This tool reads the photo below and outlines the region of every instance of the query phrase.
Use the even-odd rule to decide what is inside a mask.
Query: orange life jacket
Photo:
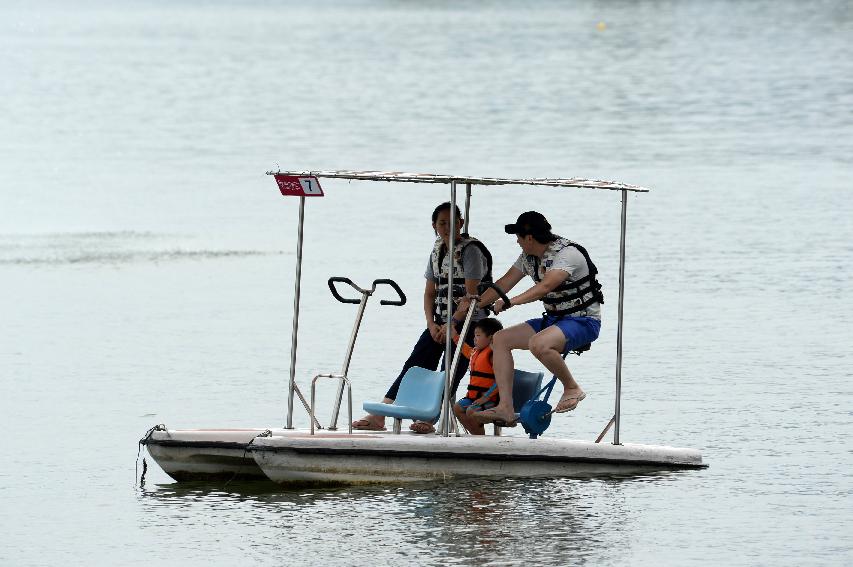
[[[492,363],[492,348],[489,346],[481,350],[472,348],[468,345],[464,343],[463,350],[463,355],[470,358],[470,379],[467,391],[466,398],[474,400],[478,399],[484,395],[487,391],[495,385],[495,378],[494,369]],[[499,394],[496,388],[489,397],[489,401],[497,403],[499,400]]]

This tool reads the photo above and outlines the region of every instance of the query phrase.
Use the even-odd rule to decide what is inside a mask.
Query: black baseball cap
[[[551,234],[551,226],[546,219],[541,213],[534,211],[527,211],[518,216],[516,223],[504,225],[506,234],[515,234],[519,236],[524,236],[529,235],[546,237]]]

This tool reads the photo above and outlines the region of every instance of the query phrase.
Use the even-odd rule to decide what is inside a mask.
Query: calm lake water
[[[227,1],[4,1],[0,7],[0,369],[3,436],[0,468],[1,565],[467,564],[846,565],[853,563],[853,419],[853,280],[849,266],[853,255],[853,4],[841,1],[671,2]],[[149,427],[267,427],[284,425],[298,201],[282,199],[265,171],[275,169],[380,169],[491,176],[574,176],[620,180],[653,188],[629,199],[622,441],[699,448],[709,469],[628,478],[478,481],[403,487],[286,491],[271,484],[179,485],[151,463],[144,489],[135,484],[136,442]],[[445,187],[328,181],[325,198],[308,201],[298,379],[304,389],[313,373],[339,370],[356,309],[334,302],[324,284],[329,276],[396,279],[413,300],[401,309],[369,304],[351,368],[356,403],[380,398],[421,329],[422,273],[433,238],[428,214],[449,195]],[[501,226],[529,208],[545,212],[559,233],[584,243],[601,270],[607,298],[601,340],[571,366],[589,395],[576,412],[556,419],[547,434],[593,440],[613,412],[620,195],[599,190],[475,189],[471,231],[490,245],[501,274],[519,252]],[[513,324],[539,313],[535,304],[508,311],[502,321]],[[519,367],[539,368],[531,357],[519,356]]]

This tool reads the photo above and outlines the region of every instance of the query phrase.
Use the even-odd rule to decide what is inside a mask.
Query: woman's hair
[[[541,244],[548,244],[553,241],[557,240],[558,237],[549,231],[548,233],[543,235],[537,234],[532,234],[533,238]]]
[[[432,224],[435,224],[437,220],[439,214],[444,211],[449,211],[451,208],[451,204],[449,201],[439,204],[434,210],[432,214]],[[456,212],[456,216],[459,221],[462,221],[462,217],[458,207],[454,206],[453,205],[452,209]]]
[[[490,337],[499,331],[503,329],[503,326],[499,320],[495,318],[484,318],[474,323],[474,328],[479,329],[485,334]]]

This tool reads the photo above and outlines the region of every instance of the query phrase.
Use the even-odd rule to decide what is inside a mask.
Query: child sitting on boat
[[[482,410],[494,408],[499,403],[499,393],[497,389],[492,361],[493,354],[491,346],[493,335],[504,327],[496,318],[486,318],[474,322],[474,348],[463,342],[462,355],[470,360],[470,378],[467,390],[466,396],[455,403],[453,407],[454,414],[463,426],[473,435],[485,435],[484,425],[471,418],[473,414]],[[459,338],[458,333],[454,330],[453,340],[457,343]]]

